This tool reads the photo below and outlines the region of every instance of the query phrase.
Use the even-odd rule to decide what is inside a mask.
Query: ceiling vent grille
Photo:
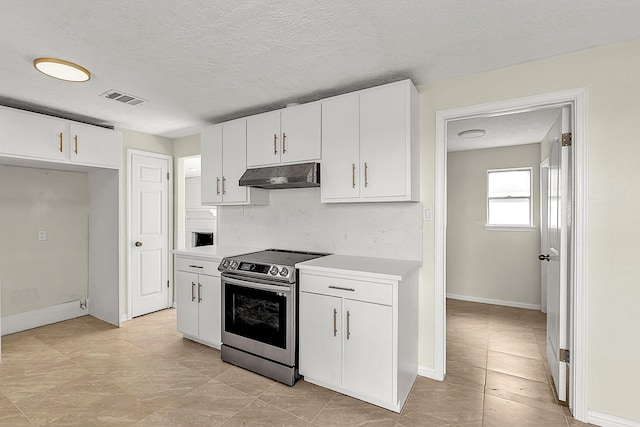
[[[119,91],[114,90],[110,90],[103,93],[99,96],[114,100],[125,104],[132,105],[139,105],[143,103],[147,102],[147,100]]]

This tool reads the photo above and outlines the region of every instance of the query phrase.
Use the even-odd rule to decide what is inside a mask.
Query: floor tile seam
[[[314,423],[315,421],[320,415],[329,405],[334,398],[339,394],[338,392],[334,392],[333,396],[332,396],[318,412],[309,423],[310,425]]]
[[[272,407],[284,412],[289,415],[290,415],[306,423],[311,424],[311,421],[309,421],[305,419],[300,416],[293,413],[285,409],[261,399],[261,398],[264,394],[264,393],[257,397],[256,398],[256,399],[265,404]],[[316,414],[316,418],[317,416],[319,414]]]
[[[503,375],[507,375],[510,377],[528,381],[530,381],[547,386],[549,385],[549,383],[531,379],[508,373],[487,369],[487,371],[491,371],[491,372]]]

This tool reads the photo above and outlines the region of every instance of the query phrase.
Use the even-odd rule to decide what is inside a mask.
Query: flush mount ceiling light
[[[482,129],[470,129],[472,130],[468,130],[457,133],[459,137],[465,139],[473,139],[483,137],[486,133],[486,131]]]
[[[74,82],[83,82],[88,81],[91,77],[91,73],[85,68],[81,66],[64,60],[53,58],[38,58],[33,61],[34,68],[46,75],[62,80]]]

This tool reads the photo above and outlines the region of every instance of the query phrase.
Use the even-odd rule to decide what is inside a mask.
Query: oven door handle
[[[222,279],[224,282],[240,286],[256,289],[269,291],[276,292],[286,293],[290,293],[291,291],[290,287],[286,286],[271,285],[252,282],[228,277],[223,275]]]

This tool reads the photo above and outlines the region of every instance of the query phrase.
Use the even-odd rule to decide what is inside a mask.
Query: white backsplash
[[[320,188],[270,190],[270,206],[219,207],[219,244],[234,246],[240,245],[262,248],[277,248],[327,252],[339,254],[422,261],[422,203],[374,203],[320,204]]]

